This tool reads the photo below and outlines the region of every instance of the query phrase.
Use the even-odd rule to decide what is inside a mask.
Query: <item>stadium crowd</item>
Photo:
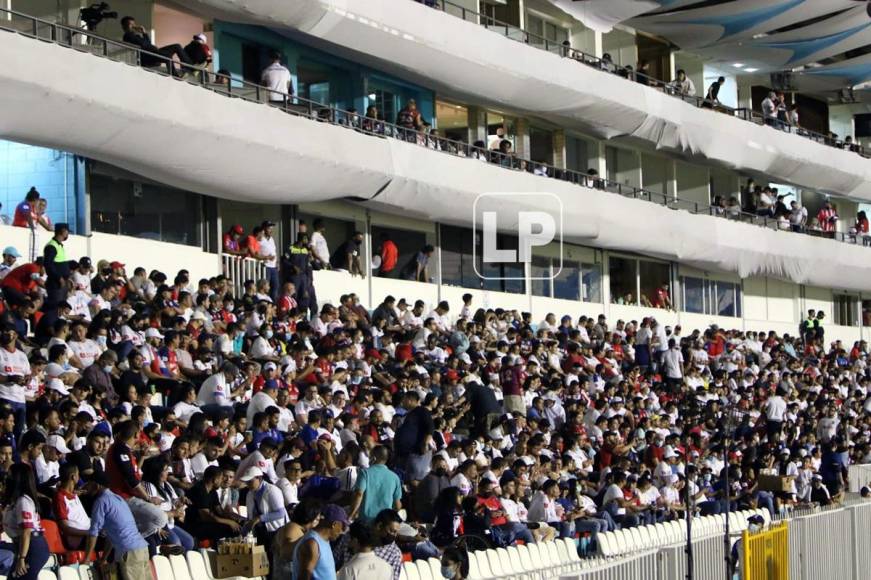
[[[848,464],[868,461],[871,400],[867,345],[827,341],[822,313],[810,311],[794,335],[712,327],[688,333],[662,325],[653,315],[634,321],[550,315],[537,322],[526,312],[476,307],[468,294],[460,305],[387,297],[370,312],[350,293],[335,304],[317,304],[310,276],[316,251],[305,232],[280,260],[273,245],[258,249],[276,268],[234,297],[226,276],[193,281],[185,269],[172,276],[111,261],[66,255],[67,224],[57,224],[40,260],[23,263],[14,247],[5,249],[0,320],[0,473],[2,477],[3,529],[13,543],[0,545],[0,566],[13,577],[35,578],[49,556],[49,540],[85,561],[112,552],[127,579],[150,578],[149,553],[176,553],[250,533],[269,548],[274,578],[399,578],[403,558],[441,557],[445,578],[464,578],[468,568],[463,549],[572,537],[594,547],[599,532],[681,518],[687,510],[704,515],[762,506],[777,515],[793,506],[838,503],[844,498]],[[786,476],[782,490],[762,485],[763,476]]]

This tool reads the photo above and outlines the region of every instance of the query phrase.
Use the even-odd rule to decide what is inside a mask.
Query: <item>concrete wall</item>
[[[90,236],[71,236],[65,244],[68,258],[76,260],[84,256],[90,257],[94,263],[102,259],[113,261],[117,260],[126,264],[128,273],[132,274],[135,267],[141,266],[149,270],[156,269],[163,271],[170,279],[181,269],[189,269],[192,280],[214,276],[222,272],[218,255],[205,252],[195,247],[141,239],[133,237],[94,233]],[[0,237],[3,241],[3,247],[10,245],[15,246],[23,256],[27,256],[29,245],[29,229],[7,226],[0,226]],[[43,247],[51,237],[47,232],[40,235],[37,245],[39,256]]]
[[[694,165],[692,165],[679,161],[676,164],[677,197],[683,201],[692,203],[693,202],[697,203],[700,207],[709,205],[711,200],[710,195],[710,180],[708,168]]]

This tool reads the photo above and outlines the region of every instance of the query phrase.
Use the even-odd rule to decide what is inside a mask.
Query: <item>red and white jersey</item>
[[[26,376],[31,374],[28,358],[26,354],[22,351],[17,349],[11,352],[5,348],[0,348],[0,398],[13,402],[25,403],[25,388],[22,386],[7,380],[7,376]]]

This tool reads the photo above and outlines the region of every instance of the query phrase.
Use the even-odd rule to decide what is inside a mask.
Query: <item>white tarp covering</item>
[[[387,143],[358,133],[296,117],[268,107],[218,95],[196,86],[92,55],[2,31],[0,39],[0,137],[69,151],[100,160],[179,188],[244,201],[316,201],[349,195],[370,196],[385,186],[391,173]]]
[[[544,192],[558,196],[564,209],[565,240],[600,247],[644,253],[708,269],[736,272],[743,276],[768,275],[821,286],[860,290],[871,290],[871,249],[701,216],[476,161],[456,157],[400,141],[367,136],[354,131],[288,115],[265,106],[227,98],[186,83],[68,49],[10,34],[0,34],[0,137],[63,149],[116,165],[170,185],[228,199],[269,203],[288,203],[362,196],[387,211],[469,226],[475,197],[485,192]],[[534,209],[555,210],[553,197],[544,197]],[[500,203],[501,210],[512,207],[511,203]]]
[[[610,32],[615,25],[660,7],[658,2],[651,0],[550,0],[554,5],[581,22],[587,27],[593,30],[604,33]]]
[[[185,5],[241,21],[293,28],[377,59],[385,70],[399,74],[411,72],[432,80],[432,87],[549,119],[565,126],[576,127],[603,138],[632,136],[646,141],[656,147],[711,160],[726,167],[768,175],[772,181],[809,187],[871,202],[871,162],[853,153],[829,147],[810,140],[690,105],[656,90],[506,38],[493,31],[408,0],[294,0],[189,0]]]

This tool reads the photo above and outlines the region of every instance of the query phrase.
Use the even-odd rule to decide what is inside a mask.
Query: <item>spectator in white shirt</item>
[[[276,51],[271,54],[272,63],[263,70],[261,76],[261,84],[270,90],[269,97],[269,102],[275,104],[282,104],[286,102],[288,97],[293,95],[293,85],[290,71],[281,63],[281,54]]]
[[[310,245],[312,252],[312,256],[316,269],[328,269],[330,265],[330,253],[328,244],[324,235],[325,229],[325,225],[321,219],[316,219],[313,224],[313,232],[311,236]]]

